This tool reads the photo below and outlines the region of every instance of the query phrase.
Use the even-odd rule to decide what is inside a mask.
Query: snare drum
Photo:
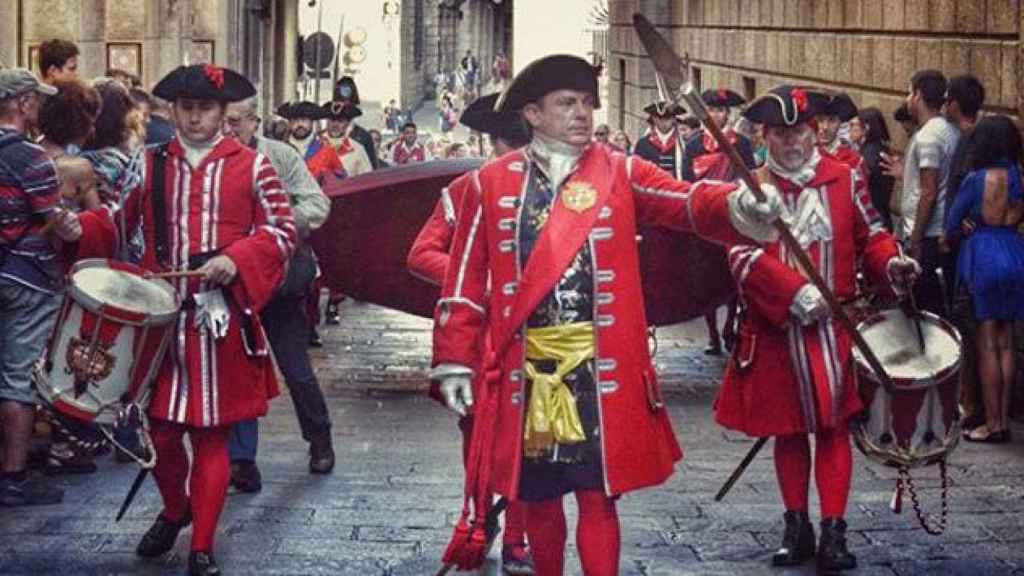
[[[925,343],[925,352],[921,354],[915,322],[899,309],[891,309],[873,315],[859,324],[857,328],[880,361],[893,383],[892,389],[886,388],[870,368],[858,350],[854,349],[861,394],[867,408],[864,414],[850,422],[855,443],[868,458],[885,465],[903,469],[924,466],[940,461],[955,448],[960,436],[959,401],[961,358],[961,337],[952,325],[933,314],[922,312],[920,321]]]
[[[42,398],[59,412],[86,422],[112,425],[123,407],[134,402],[145,402],[147,389],[158,372],[178,315],[180,300],[172,286],[164,280],[147,279],[143,269],[128,263],[99,259],[88,259],[77,262],[71,270],[67,289],[46,354],[36,369],[35,378],[37,389]]]

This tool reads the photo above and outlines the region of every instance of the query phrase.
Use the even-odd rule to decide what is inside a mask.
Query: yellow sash
[[[571,444],[582,442],[586,440],[573,394],[563,380],[566,375],[585,362],[594,357],[594,337],[592,322],[578,322],[564,325],[527,329],[525,374],[532,384],[524,431],[524,455],[531,457],[541,456],[556,443]],[[547,374],[539,371],[532,361],[552,360],[557,363],[555,373]]]

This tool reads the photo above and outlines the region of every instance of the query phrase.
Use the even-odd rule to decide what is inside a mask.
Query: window
[[[744,97],[748,102],[754,100],[757,95],[756,81],[753,77],[744,76],[743,79],[744,93]]]
[[[702,84],[702,70],[698,67],[695,66],[691,68],[693,76],[693,85],[697,92],[701,92],[703,87]]]

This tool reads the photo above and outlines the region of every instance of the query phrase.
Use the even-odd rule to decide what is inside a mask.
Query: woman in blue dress
[[[966,441],[997,443],[1009,441],[1006,411],[1009,394],[1016,373],[1012,337],[1013,321],[1024,319],[1024,237],[1018,231],[1024,212],[1024,195],[1020,176],[1021,139],[1015,124],[1006,116],[989,116],[979,122],[972,136],[973,170],[965,179],[948,214],[946,225],[947,236],[960,228],[967,218],[975,224],[973,232],[962,242],[957,269],[958,280],[970,291],[975,317],[979,323],[977,334],[978,363],[986,414],[986,423],[964,433]]]

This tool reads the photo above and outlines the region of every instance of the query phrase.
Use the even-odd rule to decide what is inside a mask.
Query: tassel
[[[459,565],[460,570],[466,571],[479,569],[483,565],[486,558],[487,548],[487,539],[485,531],[478,521],[477,522],[466,545],[462,561]]]
[[[451,539],[442,559],[443,563],[448,564],[461,565],[470,537],[470,527],[465,516],[463,516],[456,525]]]
[[[903,482],[902,473],[901,473],[898,478],[890,504],[891,511],[896,514],[901,514],[902,510]]]

